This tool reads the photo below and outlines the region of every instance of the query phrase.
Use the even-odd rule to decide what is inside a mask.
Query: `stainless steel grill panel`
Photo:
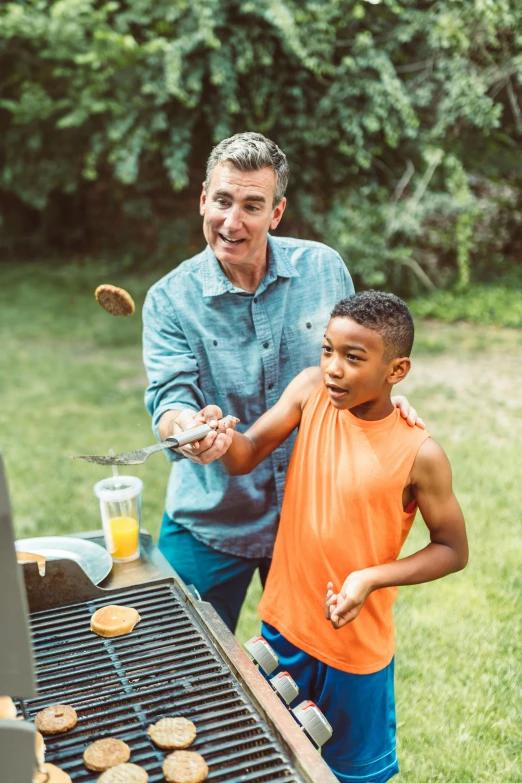
[[[101,774],[88,771],[82,761],[83,750],[94,740],[109,736],[120,738],[131,747],[131,760],[147,769],[150,783],[164,781],[161,766],[167,752],[155,747],[146,733],[149,724],[165,716],[183,716],[195,721],[198,733],[191,749],[201,752],[210,768],[208,780],[232,783],[286,781],[290,783],[304,783],[285,751],[265,721],[254,708],[242,686],[224,662],[178,596],[170,579],[119,591],[111,589],[110,596],[58,608],[35,612],[30,616],[37,671],[39,697],[25,703],[30,717],[49,704],[68,703],[78,712],[78,726],[65,734],[46,737],[47,760],[58,765],[68,772],[75,783],[94,783]],[[136,608],[143,619],[130,635],[109,639],[98,637],[90,632],[90,617],[96,609],[109,603],[118,603]]]

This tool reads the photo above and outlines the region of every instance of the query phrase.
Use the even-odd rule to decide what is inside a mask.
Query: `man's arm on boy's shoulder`
[[[273,451],[280,446],[299,424],[301,419],[302,409],[322,379],[319,367],[311,367],[301,372],[287,387],[278,402],[264,414],[244,433],[234,432],[231,445],[221,459],[228,473],[232,475],[242,475],[250,472]],[[213,418],[219,418],[219,409],[215,408]]]
[[[418,584],[435,580],[464,568],[468,560],[468,545],[463,514],[453,491],[451,467],[444,451],[435,441],[427,439],[420,448],[410,476],[411,487],[425,522],[430,532],[430,543],[417,553],[391,563],[376,566],[354,572],[347,577],[339,594],[334,594],[332,582],[328,584],[325,605],[326,617],[332,621],[334,627],[339,628],[355,619],[369,594],[375,590],[385,587]]]

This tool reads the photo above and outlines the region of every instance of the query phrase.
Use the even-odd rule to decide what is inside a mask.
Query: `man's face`
[[[200,212],[203,217],[203,230],[206,239],[221,264],[261,266],[266,263],[267,237],[269,229],[275,229],[280,221],[286,205],[286,198],[273,208],[273,202],[276,183],[275,173],[272,168],[264,168],[258,171],[242,172],[229,164],[219,164],[213,171],[207,192],[204,185],[200,201]]]
[[[371,407],[385,404],[389,399],[389,387],[407,375],[410,364],[409,359],[405,358],[384,362],[384,344],[379,332],[366,328],[347,317],[337,317],[330,321],[324,337],[321,361],[323,379],[333,406],[339,409],[350,409],[360,406]]]

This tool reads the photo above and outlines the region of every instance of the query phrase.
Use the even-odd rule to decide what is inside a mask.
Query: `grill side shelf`
[[[209,619],[214,622],[213,610],[205,612],[206,603],[195,606],[175,578],[169,577],[157,581],[114,590],[82,586],[82,601],[36,609],[31,616],[31,627],[35,650],[39,697],[25,703],[31,719],[42,707],[58,703],[71,704],[78,713],[78,724],[65,734],[46,737],[47,760],[60,766],[69,773],[74,783],[95,783],[100,773],[87,771],[82,758],[85,748],[94,740],[110,736],[124,740],[131,748],[131,760],[147,769],[150,783],[160,783],[164,780],[161,765],[167,752],[156,748],[147,735],[148,726],[162,717],[183,715],[196,723],[197,737],[191,748],[201,753],[209,766],[209,781],[236,783],[251,781],[258,783],[300,783],[311,781],[330,783],[330,773],[287,712],[290,724],[315,754],[327,776],[303,774],[297,771],[294,757],[273,721],[268,720],[251,692],[253,687],[267,689],[276,707],[286,711],[225,628],[227,634],[253,671],[248,677],[238,676],[238,668],[219,642],[220,631],[207,626]],[[90,631],[90,617],[97,608],[110,602],[136,607],[142,619],[131,634],[110,639],[99,638]],[[43,603],[51,603],[50,591]]]

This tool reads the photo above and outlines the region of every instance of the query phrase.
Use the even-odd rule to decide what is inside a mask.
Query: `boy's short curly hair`
[[[331,313],[331,318],[341,317],[350,318],[366,328],[374,330],[380,334],[384,344],[383,362],[387,362],[395,358],[409,357],[411,352],[414,338],[414,323],[407,305],[398,297],[393,294],[370,290],[355,294],[352,298],[343,299],[337,303]]]

